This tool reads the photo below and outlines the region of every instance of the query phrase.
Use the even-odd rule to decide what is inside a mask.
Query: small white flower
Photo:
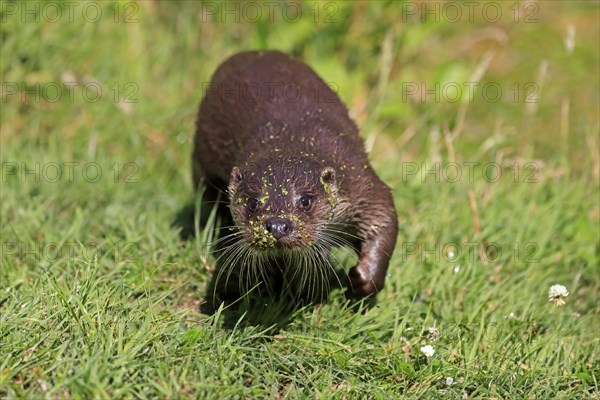
[[[558,306],[561,306],[565,304],[564,298],[568,296],[569,292],[565,286],[559,284],[555,284],[550,287],[548,294],[549,301]]]
[[[454,273],[458,273],[460,270],[460,265],[456,265],[454,268]]]
[[[434,355],[435,351],[435,350],[431,345],[428,345],[421,347],[420,350],[424,355],[428,357],[432,357]]]
[[[454,382],[453,378],[451,377],[446,377],[445,383],[449,386],[453,384]]]
[[[447,252],[447,255],[449,259],[453,259],[455,257],[455,253],[451,250]]]

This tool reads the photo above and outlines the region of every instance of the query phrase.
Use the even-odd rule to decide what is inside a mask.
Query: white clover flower
[[[434,355],[435,351],[435,350],[431,345],[427,345],[420,348],[421,353],[428,357],[432,357]]]
[[[551,302],[557,306],[561,306],[565,304],[564,298],[568,296],[569,292],[565,286],[559,284],[555,284],[550,287],[548,294],[549,302]]]
[[[453,384],[454,383],[454,379],[451,377],[446,377],[445,383],[449,386]]]

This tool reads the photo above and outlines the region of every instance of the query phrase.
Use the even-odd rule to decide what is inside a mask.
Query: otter
[[[233,55],[218,67],[202,99],[197,117],[193,154],[193,179],[196,189],[203,188],[202,202],[218,202],[223,221],[217,245],[217,266],[214,279],[214,292],[221,300],[238,298],[255,285],[266,289],[269,295],[280,296],[290,294],[309,301],[322,301],[335,281],[347,288],[346,297],[357,299],[375,296],[383,287],[397,235],[397,217],[391,192],[370,165],[363,141],[345,106],[334,91],[307,65],[279,51],[247,51]],[[338,246],[348,246],[355,250],[359,262],[340,280],[330,259],[330,250]]]

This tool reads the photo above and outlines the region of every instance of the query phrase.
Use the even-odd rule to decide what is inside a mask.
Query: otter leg
[[[361,227],[364,238],[360,245],[360,252],[358,264],[350,269],[349,274],[349,287],[346,293],[347,297],[358,299],[374,295],[383,288],[389,263],[390,258],[395,246],[398,232],[396,211],[392,205],[385,207],[377,207],[379,212],[370,213],[368,220],[373,222],[373,216],[379,214],[375,223],[369,226]],[[391,196],[384,204],[390,204]]]

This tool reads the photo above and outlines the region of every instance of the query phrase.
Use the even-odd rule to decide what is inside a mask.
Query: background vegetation
[[[485,398],[600,398],[599,391],[599,113],[599,2],[526,1],[480,3],[387,1],[329,2],[300,1],[261,6],[261,17],[244,2],[78,2],[71,15],[65,2],[58,5],[59,14],[45,2],[1,2],[1,143],[0,396],[8,398]],[[360,127],[376,169],[393,188],[400,220],[400,234],[386,287],[376,307],[362,314],[348,308],[340,291],[325,305],[307,308],[276,325],[250,323],[245,315],[234,326],[224,324],[224,314],[208,317],[197,312],[215,261],[207,250],[208,230],[182,242],[173,221],[182,208],[195,200],[189,171],[195,112],[207,82],[219,63],[239,50],[277,48],[304,60],[337,89]],[[548,288],[558,282],[571,292],[562,308],[548,302]],[[277,304],[267,305],[263,317],[277,322]],[[463,172],[457,181],[445,174],[453,164]],[[436,352],[429,358],[419,349],[430,344]],[[464,82],[478,83],[470,97]]]

